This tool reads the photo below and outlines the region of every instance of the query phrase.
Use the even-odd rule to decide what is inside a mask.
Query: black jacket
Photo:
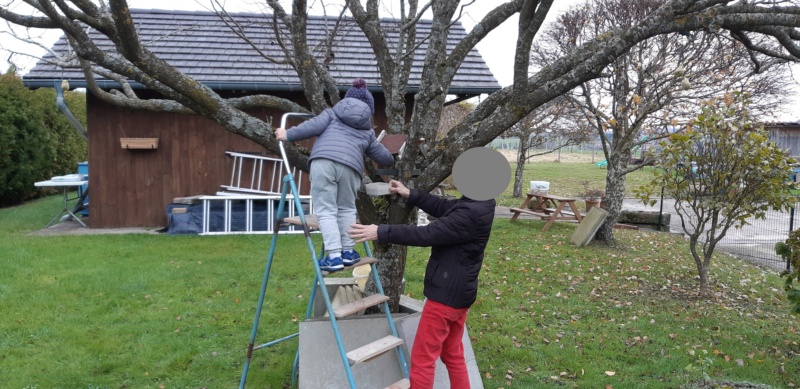
[[[490,237],[496,204],[495,200],[477,201],[465,197],[455,200],[445,200],[412,188],[407,203],[409,207],[416,206],[437,219],[426,226],[398,225],[378,225],[378,242],[415,246],[431,246],[431,253],[425,273],[423,294],[430,299],[454,308],[467,308],[473,304],[477,296],[478,278],[484,256],[484,251]]]

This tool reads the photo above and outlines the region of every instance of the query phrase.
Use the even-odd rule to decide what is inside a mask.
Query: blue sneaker
[[[345,266],[350,266],[354,265],[359,262],[361,257],[360,256],[358,252],[354,250],[351,250],[347,251],[342,251],[341,256],[342,254],[342,261],[344,265]]]
[[[326,271],[333,272],[343,270],[344,266],[341,257],[336,257],[330,258],[330,256],[327,256],[318,262],[321,270]]]

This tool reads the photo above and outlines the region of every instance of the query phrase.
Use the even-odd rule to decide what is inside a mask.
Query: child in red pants
[[[410,380],[412,389],[433,388],[436,359],[440,356],[448,371],[451,388],[469,389],[470,385],[463,352],[462,338],[468,309],[477,298],[478,278],[492,226],[496,203],[494,199],[478,201],[463,196],[456,200],[446,200],[415,189],[410,190],[397,181],[390,181],[390,192],[407,198],[407,206],[412,207],[416,206],[438,219],[426,226],[398,225],[364,225],[354,224],[350,232],[351,237],[359,242],[375,239],[379,242],[413,246],[431,246],[431,254],[426,269],[423,294],[427,297],[423,310],[411,354]]]
[[[411,355],[411,389],[428,389],[434,386],[435,360],[440,356],[448,371],[451,388],[470,389],[470,384],[463,352],[462,337],[469,307],[476,301],[478,286],[478,279],[492,227],[496,204],[494,199],[506,189],[510,181],[510,166],[505,157],[497,151],[487,148],[473,148],[462,153],[454,163],[452,171],[453,182],[463,196],[456,200],[446,200],[415,189],[410,190],[398,181],[391,181],[389,191],[405,198],[407,207],[417,207],[438,219],[425,226],[399,225],[352,225],[349,235],[358,242],[374,240],[384,243],[412,246],[431,246],[431,253],[425,272],[423,293],[426,298]]]

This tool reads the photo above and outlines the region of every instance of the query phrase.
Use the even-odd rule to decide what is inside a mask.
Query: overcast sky
[[[510,19],[489,34],[477,47],[483,58],[500,84],[505,87],[511,84],[513,75],[513,63],[517,32],[517,16]],[[209,0],[127,0],[130,8],[158,9],[167,7],[174,10],[208,10]],[[0,70],[5,71],[8,67],[9,50],[28,53],[34,56],[41,56],[45,51],[38,47],[19,43],[8,35],[9,27],[4,23],[0,23]],[[466,8],[461,20],[468,32],[478,21],[501,2],[494,0],[477,0]],[[250,4],[263,4],[263,1],[245,0],[221,0],[229,11],[259,11]],[[553,21],[556,16],[573,5],[585,0],[556,0],[548,15],[547,22]],[[800,104],[792,104],[792,109],[778,118],[784,121],[800,121]],[[35,64],[35,60],[16,55],[13,61],[26,72]],[[52,45],[61,35],[60,31],[55,32],[51,31],[43,35],[40,39],[48,46]],[[318,1],[312,0],[308,2],[317,8],[315,14],[321,14]],[[287,10],[290,10],[291,0],[281,0]],[[331,8],[327,14],[338,14],[338,8]],[[396,0],[389,0],[382,3],[396,4]],[[386,10],[385,16],[389,16],[392,11]],[[21,13],[22,7],[14,10]],[[329,0],[327,4],[338,3]]]

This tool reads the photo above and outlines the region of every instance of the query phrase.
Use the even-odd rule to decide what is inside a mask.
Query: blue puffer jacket
[[[325,110],[320,114],[288,130],[286,134],[287,140],[293,142],[311,138],[317,136],[318,138],[314,144],[309,160],[309,164],[315,159],[326,159],[341,163],[355,170],[360,176],[364,171],[364,154],[382,166],[390,166],[394,164],[394,159],[390,152],[381,144],[377,140],[371,125],[371,111],[367,104],[355,98],[345,98],[331,108]]]

